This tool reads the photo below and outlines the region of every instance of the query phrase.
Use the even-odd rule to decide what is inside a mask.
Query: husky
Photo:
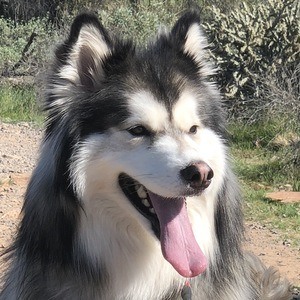
[[[84,300],[121,300],[188,299],[187,294],[192,294],[193,299],[218,300],[290,299],[289,284],[278,276],[276,272],[267,268],[255,257],[242,251],[243,230],[242,202],[237,182],[230,165],[224,110],[218,90],[211,79],[214,72],[207,57],[207,42],[202,32],[198,14],[192,10],[182,15],[171,30],[163,30],[145,47],[136,46],[133,42],[114,36],[105,29],[94,15],[80,14],[73,23],[68,38],[57,48],[45,91],[45,109],[47,116],[45,131],[38,162],[28,186],[16,239],[7,254],[9,265],[4,281],[0,300]]]

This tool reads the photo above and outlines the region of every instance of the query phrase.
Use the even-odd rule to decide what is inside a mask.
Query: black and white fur
[[[288,284],[278,278],[272,270],[266,268],[255,258],[242,252],[243,224],[240,193],[228,159],[224,116],[217,88],[208,80],[212,73],[205,51],[206,44],[196,12],[188,12],[181,17],[170,32],[163,30],[145,49],[136,48],[131,41],[124,41],[109,34],[94,16],[86,14],[78,16],[73,24],[68,39],[57,49],[54,63],[48,79],[45,109],[47,116],[46,129],[39,160],[28,187],[17,236],[9,254],[9,266],[0,300],[104,299],[179,299],[185,280],[163,256],[157,228],[150,217],[155,214],[146,196],[149,191],[169,199],[180,196],[185,197],[190,222],[196,239],[208,262],[206,271],[190,280],[194,299],[222,300],[289,299]],[[213,170],[213,176],[201,191],[194,189],[181,172],[196,162],[203,162]],[[144,215],[132,202],[122,189],[120,179],[122,174],[129,176],[144,200]]]

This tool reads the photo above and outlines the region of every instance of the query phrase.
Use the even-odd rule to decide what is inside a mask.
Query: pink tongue
[[[185,205],[185,198],[181,197],[177,198],[164,198],[152,193],[148,191],[152,203],[160,223],[160,229],[161,233],[160,237],[162,252],[165,258],[174,268],[179,274],[185,277],[194,277],[205,271],[207,264],[206,259],[198,244],[195,239],[188,217]]]

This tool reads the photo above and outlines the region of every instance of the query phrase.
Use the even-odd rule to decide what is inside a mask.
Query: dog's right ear
[[[80,14],[74,21],[72,25],[69,37],[56,51],[56,55],[58,66],[57,71],[60,77],[78,86],[79,85],[88,90],[94,90],[103,77],[104,76],[103,65],[106,58],[111,54],[112,48],[112,41],[109,35],[102,25],[99,22],[96,16],[89,14]]]
[[[187,12],[180,17],[173,27],[171,31],[171,37],[176,48],[185,55],[193,60],[193,62],[197,65],[199,69],[199,73],[204,77],[212,75],[214,71],[209,62],[206,49],[208,45],[207,41],[201,27],[199,14],[197,10],[193,10]]]

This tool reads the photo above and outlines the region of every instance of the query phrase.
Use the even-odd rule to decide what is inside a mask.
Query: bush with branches
[[[209,36],[213,46],[211,53],[219,69],[217,79],[226,97],[227,103],[233,114],[240,112],[245,108],[251,108],[254,98],[263,100],[262,93],[264,92],[262,78],[269,76],[275,76],[280,73],[283,68],[290,70],[294,70],[300,59],[299,21],[298,17],[299,9],[299,2],[296,0],[267,0],[255,5],[248,5],[244,2],[241,2],[239,7],[226,14],[222,13],[217,7],[211,7],[214,17],[215,18],[204,24],[204,27]]]

